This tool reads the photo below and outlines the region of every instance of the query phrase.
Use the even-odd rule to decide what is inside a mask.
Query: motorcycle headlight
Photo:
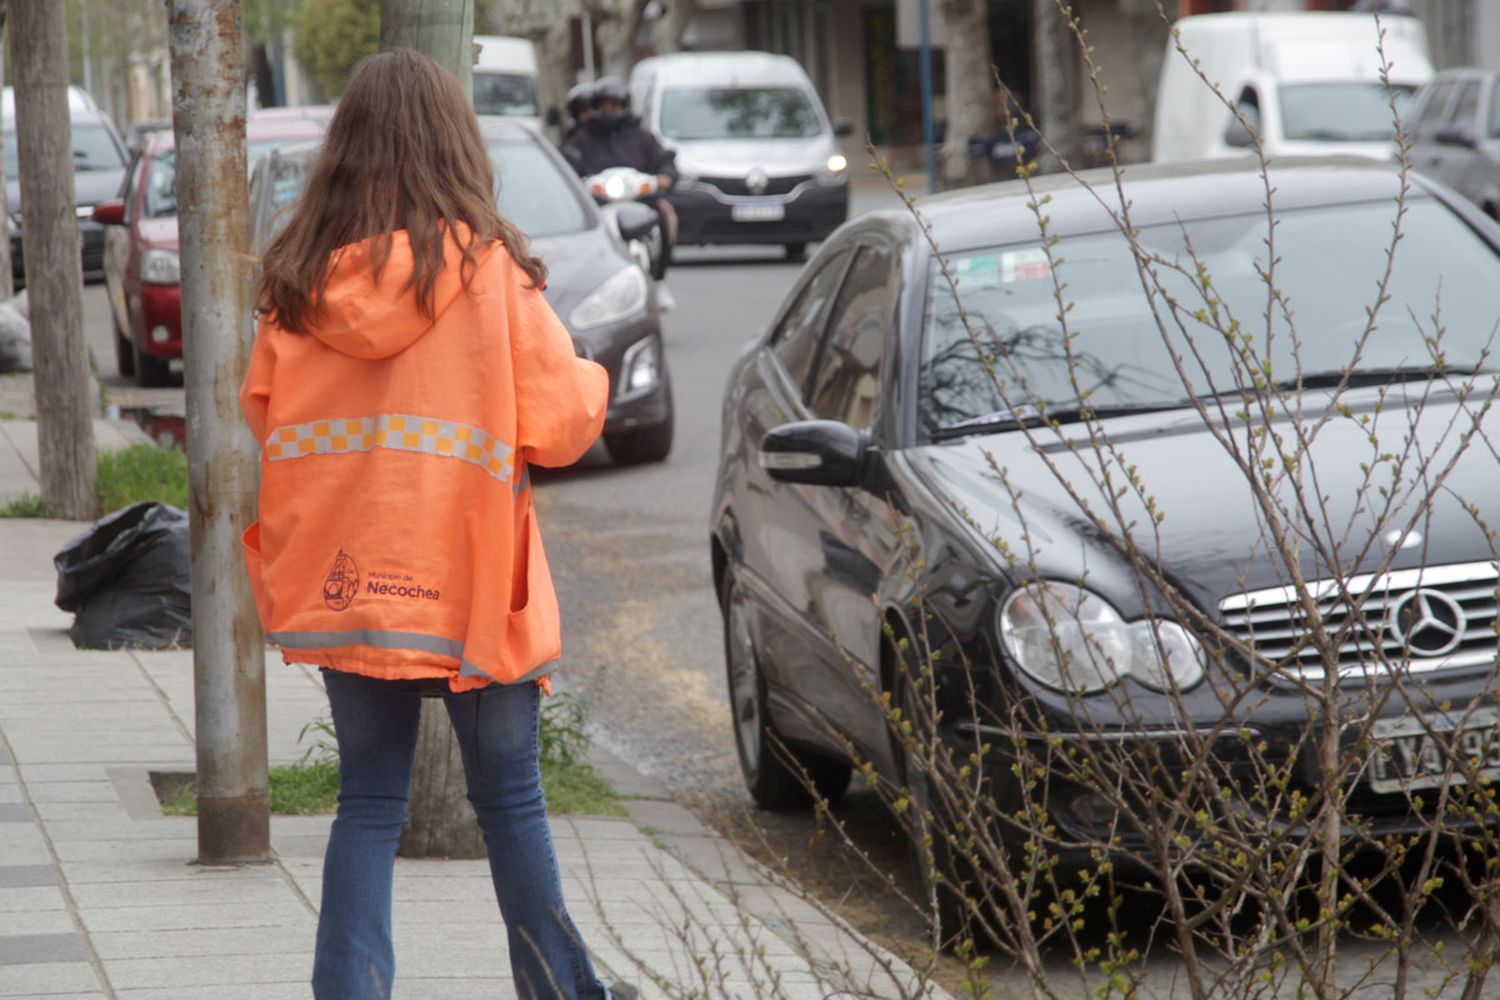
[[[146,251],[142,258],[141,267],[141,279],[144,284],[180,284],[180,262],[178,253],[166,250],[153,249]]]
[[[827,185],[832,185],[840,183],[846,179],[848,164],[846,157],[835,152],[826,162],[817,174],[817,178],[820,183]]]
[[[1085,694],[1102,691],[1128,675],[1156,690],[1187,689],[1203,678],[1203,653],[1190,634],[1175,622],[1152,620],[1128,623],[1108,602],[1087,590],[1052,580],[1025,585],[1012,593],[1001,608],[998,627],[1006,650],[1025,673],[1048,687]]]
[[[633,264],[620,269],[603,282],[571,312],[570,321],[573,329],[586,329],[626,318],[644,310],[647,302],[648,288],[646,278],[639,267]]]

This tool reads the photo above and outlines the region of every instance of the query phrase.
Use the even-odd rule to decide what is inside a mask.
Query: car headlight
[[[149,284],[160,284],[167,285],[180,283],[180,262],[178,253],[166,250],[154,249],[146,251],[142,258],[141,267],[141,282]]]
[[[632,264],[621,269],[603,282],[573,310],[570,317],[571,325],[576,329],[590,328],[623,319],[644,310],[646,306],[648,291],[646,277],[638,266]]]
[[[659,338],[654,334],[637,342],[627,349],[622,360],[616,395],[620,397],[635,395],[655,387],[660,379],[661,348]]]
[[[1129,675],[1158,692],[1190,688],[1204,677],[1203,653],[1194,638],[1178,623],[1156,619],[1128,623],[1106,600],[1084,589],[1053,581],[1042,581],[1020,587],[1004,602],[999,615],[999,631],[1006,650],[1025,673],[1048,687],[1085,694],[1101,691]]]
[[[848,164],[846,157],[841,154],[834,153],[817,173],[818,182],[825,185],[832,185],[841,183],[846,179]]]

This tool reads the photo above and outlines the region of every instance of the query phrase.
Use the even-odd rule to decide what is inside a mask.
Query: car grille
[[[724,194],[731,196],[784,195],[789,194],[802,184],[812,180],[811,175],[794,175],[779,177],[768,177],[763,191],[751,191],[744,178],[699,177],[697,183],[714,187]]]
[[[1338,652],[1339,677],[1360,677],[1384,669],[1385,664],[1403,664],[1410,673],[1493,663],[1500,652],[1500,625],[1497,621],[1497,591],[1500,587],[1500,562],[1483,561],[1350,577],[1345,598],[1335,580],[1322,580],[1308,586],[1327,629],[1334,634],[1347,627]],[[1321,680],[1325,673],[1319,650],[1310,641],[1305,616],[1293,588],[1279,587],[1234,595],[1221,601],[1219,607],[1225,629],[1252,648],[1258,660],[1270,661],[1291,672],[1291,679]],[[1352,605],[1362,599],[1359,623],[1350,623]]]

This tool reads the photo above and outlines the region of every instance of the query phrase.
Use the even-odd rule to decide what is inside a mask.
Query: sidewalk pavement
[[[191,652],[78,652],[66,636],[70,618],[53,607],[52,555],[86,525],[61,521],[0,520],[0,998],[189,1000],[287,1000],[307,998],[327,817],[272,817],[273,863],[256,866],[196,866],[196,820],[160,815],[149,774],[194,770],[193,670]],[[559,816],[551,821],[570,910],[605,977],[636,983],[645,996],[819,997],[912,995],[912,972],[840,923],[783,889],[654,785],[617,760],[601,758],[598,765],[628,799],[629,819]],[[504,934],[484,861],[398,860],[395,883],[396,996],[425,1000],[512,997]],[[307,722],[328,717],[325,695],[314,669],[283,665],[273,653],[266,664],[269,755],[272,766],[301,758],[298,733]],[[26,492],[25,429],[0,421],[0,495],[18,483]]]

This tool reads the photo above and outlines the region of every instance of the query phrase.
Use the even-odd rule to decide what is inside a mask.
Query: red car
[[[182,348],[179,244],[175,189],[174,133],[163,131],[148,135],[145,145],[128,170],[120,199],[96,205],[92,218],[107,226],[104,267],[120,374],[134,377],[142,387],[172,384],[180,376]],[[321,138],[331,112],[329,108],[316,107],[258,112],[249,117],[246,130],[247,159],[251,168],[262,155],[282,145]]]

